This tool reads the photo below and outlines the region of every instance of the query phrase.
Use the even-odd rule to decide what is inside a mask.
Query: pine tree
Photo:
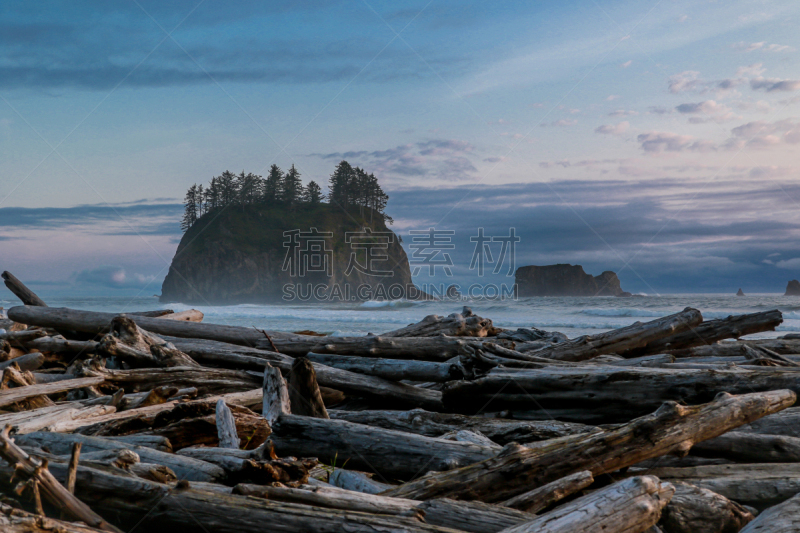
[[[230,206],[238,203],[239,197],[236,176],[227,170],[216,179],[220,190],[219,198],[221,207]]]
[[[285,205],[292,207],[303,200],[303,186],[300,177],[299,171],[292,165],[283,178],[282,195],[282,200]]]
[[[188,230],[197,220],[198,209],[197,208],[197,185],[193,185],[187,192],[184,200],[185,210],[181,225],[181,229],[184,231]]]
[[[343,208],[347,208],[351,201],[350,196],[351,188],[354,174],[354,170],[348,162],[343,160],[337,166],[330,178],[329,183],[330,192],[329,197],[330,202]]]
[[[274,204],[280,201],[282,194],[281,187],[283,180],[283,172],[277,165],[273,164],[271,167],[264,184],[264,188],[262,197],[265,204]]]
[[[316,182],[311,180],[305,190],[304,201],[305,202],[311,205],[319,205],[324,197],[322,194],[320,186]]]
[[[205,212],[207,207],[205,201],[205,194],[204,189],[202,184],[198,184],[196,192],[196,201],[197,205],[198,219],[203,216]]]

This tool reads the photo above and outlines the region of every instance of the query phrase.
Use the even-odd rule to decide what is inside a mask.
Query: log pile
[[[121,315],[49,307],[12,274],[4,273],[6,284],[26,304],[7,310],[14,327],[0,329],[0,491],[0,529],[15,532],[90,532],[141,529],[170,532],[355,531],[444,532],[682,532],[797,531],[800,480],[800,408],[792,407],[800,390],[800,340],[732,340],[744,335],[773,329],[782,321],[778,310],[705,322],[695,308],[598,335],[573,339],[532,328],[506,332],[467,308],[447,317],[428,316],[417,324],[381,335],[330,337],[207,324],[200,313],[162,310]]]

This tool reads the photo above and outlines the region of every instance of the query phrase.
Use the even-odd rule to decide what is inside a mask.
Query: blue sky
[[[800,196],[796,151],[800,141],[799,4],[775,0],[687,1],[461,2],[292,1],[225,3],[199,0],[183,2],[3,2],[0,11],[0,232],[4,268],[41,283],[108,286],[157,292],[179,239],[179,203],[187,187],[226,170],[262,172],[271,164],[296,165],[305,178],[324,182],[341,156],[374,172],[392,197],[388,209],[399,232],[434,226],[458,231],[459,282],[469,281],[470,236],[481,226],[498,235],[518,227],[517,264],[581,263],[590,271],[618,270],[624,287],[637,292],[712,291],[781,291],[788,279],[800,277]]]

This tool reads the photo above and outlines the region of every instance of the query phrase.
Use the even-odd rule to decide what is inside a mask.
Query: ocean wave
[[[636,308],[600,308],[596,309],[586,309],[579,311],[582,314],[593,316],[614,317],[660,317],[665,315],[665,311],[659,310],[647,310]],[[666,314],[670,314],[668,311]]]
[[[382,300],[378,301],[370,300],[359,305],[359,308],[366,309],[384,309],[388,308],[393,309],[408,308],[416,306],[420,304],[420,302],[405,300]]]

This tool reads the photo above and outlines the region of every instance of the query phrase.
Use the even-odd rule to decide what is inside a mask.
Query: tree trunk
[[[526,443],[585,433],[596,429],[596,427],[554,420],[531,421],[481,417],[473,417],[455,414],[430,412],[420,409],[415,409],[408,411],[381,411],[377,410],[355,411],[329,410],[330,418],[432,437],[439,437],[447,432],[463,429],[481,433],[494,442],[503,445],[513,442]]]
[[[640,533],[655,525],[660,518],[662,509],[670,500],[675,490],[673,486],[652,476],[643,476],[625,480],[596,491],[521,525],[504,530],[503,533],[594,533],[600,531],[610,531],[622,533]]]
[[[47,304],[12,274],[5,270],[1,275],[7,288],[13,293],[22,301],[24,305],[44,307],[47,307]]]
[[[747,524],[754,519],[753,515],[741,505],[713,492],[690,484],[679,482],[672,482],[676,489],[674,496],[664,509],[660,525],[665,533],[694,533],[698,532],[709,533],[737,533]]]
[[[593,483],[594,479],[590,471],[581,471],[549,483],[545,485],[514,497],[502,503],[504,506],[535,514],[551,506],[555,503],[587,487]]]
[[[690,330],[702,323],[702,315],[698,310],[687,307],[684,311],[643,324],[638,322],[630,326],[595,335],[585,336],[557,344],[529,353],[534,356],[565,361],[583,361],[599,355],[629,352],[635,349],[643,347],[665,337]]]
[[[537,443],[528,448],[511,445],[494,458],[455,470],[431,475],[421,480],[410,482],[388,491],[384,495],[414,499],[426,499],[444,497],[492,502],[504,501],[522,493],[582,470],[589,470],[595,476],[629,466],[649,458],[669,454],[686,454],[694,444],[715,437],[752,420],[781,410],[793,404],[797,397],[792,391],[773,391],[739,396],[721,393],[713,402],[699,406],[681,406],[674,402],[667,402],[653,414],[639,418],[615,429]]]
[[[294,362],[288,378],[289,402],[292,414],[296,415],[327,419],[329,417],[321,395],[315,372],[311,362],[306,357],[298,357]]]
[[[348,467],[378,472],[381,476],[408,479],[432,470],[443,471],[478,462],[496,455],[496,450],[468,443],[449,441],[351,423],[340,420],[328,420],[290,415],[282,415],[272,426],[273,432],[271,436],[277,454],[305,457],[315,456],[325,463],[341,465],[346,463]]]

